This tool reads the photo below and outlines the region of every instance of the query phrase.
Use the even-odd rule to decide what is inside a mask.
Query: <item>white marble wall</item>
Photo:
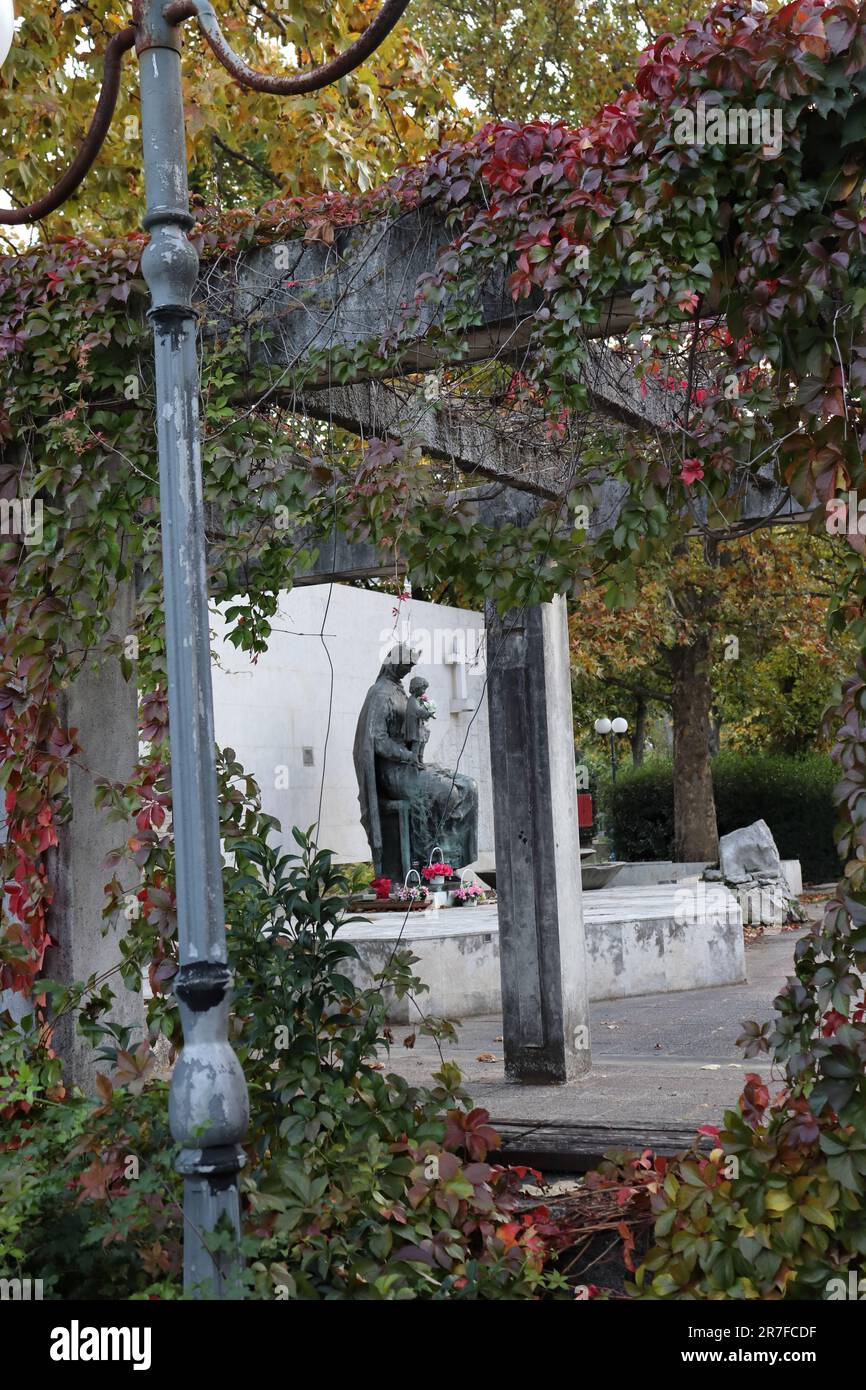
[[[367,690],[374,681],[385,652],[397,640],[411,640],[423,655],[414,672],[430,680],[429,694],[439,710],[431,724],[426,760],[463,771],[479,782],[479,856],[492,856],[493,838],[487,711],[484,689],[483,616],[478,613],[411,600],[398,601],[394,595],[338,584],[298,588],[282,597],[269,649],[255,664],[223,639],[225,624],[217,612],[212,619],[217,657],[213,672],[216,735],[219,744],[231,746],[262,787],[264,808],[280,820],[287,841],[294,824],[305,829],[318,820],[320,788],[324,778],[319,843],[344,861],[368,860],[370,854],[360,822],[352,750],[357,719]],[[467,657],[463,692],[459,666],[445,661],[454,650]],[[333,666],[333,696],[330,730],[327,735],[330,682],[329,655]],[[305,765],[304,750],[312,750],[312,765]]]

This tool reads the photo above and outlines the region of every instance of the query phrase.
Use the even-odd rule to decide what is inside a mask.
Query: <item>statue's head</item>
[[[423,677],[417,676],[410,681],[409,688],[411,694],[418,697],[423,696],[429,686],[429,681]]]
[[[419,660],[421,654],[408,644],[402,642],[395,645],[388,654],[380,670],[380,676],[389,675],[399,680],[405,676]]]

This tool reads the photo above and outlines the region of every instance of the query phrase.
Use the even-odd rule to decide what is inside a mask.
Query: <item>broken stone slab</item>
[[[805,919],[805,914],[782,867],[782,862],[771,831],[765,821],[759,820],[720,838],[720,868],[704,871],[705,879],[721,879],[737,894],[744,924],[757,926],[778,927]]]
[[[771,831],[765,821],[761,819],[748,826],[734,831],[720,838],[720,871],[725,881],[732,884],[744,883],[760,874],[767,875],[770,880],[779,880],[783,879],[780,856]]]
[[[774,886],[758,885],[743,885],[736,891],[743,917],[743,924],[781,927],[793,920],[802,920],[802,910],[796,900],[792,899],[783,883]]]

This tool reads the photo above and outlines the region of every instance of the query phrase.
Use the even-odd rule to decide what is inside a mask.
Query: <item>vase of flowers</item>
[[[484,895],[482,889],[475,883],[465,885],[461,883],[460,887],[453,892],[452,899],[454,905],[465,906],[474,906],[483,900]]]
[[[428,888],[421,883],[421,877],[416,870],[410,870],[402,887],[397,889],[395,895],[398,900],[410,906],[417,902],[427,902],[431,899]],[[418,881],[414,884],[410,882],[413,875]]]
[[[395,895],[398,901],[405,903],[427,902],[431,899],[428,889],[422,885],[409,885],[397,889]]]
[[[443,889],[447,878],[451,877],[453,873],[453,868],[449,865],[441,863],[433,865],[427,866],[421,871],[425,880],[430,888],[435,891]]]
[[[441,850],[438,846],[434,846],[428,865],[421,869],[421,873],[432,892],[440,892],[444,890],[446,879],[452,876],[454,871],[451,865],[444,862],[440,859],[434,861],[434,856],[438,853],[441,857]]]

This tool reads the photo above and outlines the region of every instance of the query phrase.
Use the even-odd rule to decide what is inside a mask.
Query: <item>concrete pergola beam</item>
[[[391,383],[365,382],[326,391],[303,393],[303,412],[316,420],[332,423],[362,437],[390,437],[419,444],[427,455],[464,473],[478,475],[547,498],[558,498],[574,464],[569,449],[544,442],[539,421],[531,420],[520,428],[518,421],[498,412],[454,398],[429,400],[422,390],[401,391]]]
[[[303,389],[328,388],[334,378],[311,358],[317,350],[358,347],[373,340],[389,344],[414,302],[418,279],[435,272],[438,251],[453,241],[453,233],[426,207],[335,230],[331,241],[299,239],[273,243],[246,253],[235,267],[225,267],[218,260],[204,277],[198,295],[217,322],[266,324],[273,336],[268,344],[258,341],[254,355],[260,360],[297,369],[303,378]],[[508,267],[499,263],[477,291],[475,305],[479,322],[469,327],[462,338],[459,362],[477,361],[520,354],[530,338],[539,301],[534,296],[515,302],[507,286]],[[443,306],[420,301],[418,331],[405,348],[401,368],[404,374],[430,371],[455,359],[453,349],[435,339],[443,320]],[[630,289],[623,287],[602,307],[597,324],[587,326],[586,338],[607,338],[630,327],[634,314]]]
[[[439,252],[454,241],[454,233],[432,209],[424,207],[334,230],[332,241],[296,239],[258,247],[227,268],[220,259],[205,271],[197,296],[215,323],[247,323],[249,360],[269,366],[274,378],[268,397],[301,415],[335,424],[363,437],[386,436],[416,442],[432,457],[461,470],[548,498],[557,498],[575,479],[583,446],[584,417],[570,417],[563,439],[551,438],[543,413],[503,408],[465,392],[440,399],[407,377],[496,358],[518,369],[525,357],[541,301],[537,294],[515,302],[507,285],[509,266],[499,262],[476,290],[474,308],[478,322],[468,328],[458,349],[440,333],[449,301],[437,305],[415,296],[420,281],[436,272]],[[686,398],[660,376],[638,379],[631,359],[617,340],[634,322],[633,286],[621,285],[598,309],[595,322],[584,327],[584,354],[577,377],[586,390],[589,411],[631,429],[649,432],[665,446],[679,442]],[[337,383],[320,355],[380,343],[383,357],[396,345],[407,309],[417,305],[418,322],[414,336],[403,345],[401,360],[387,381],[372,378],[370,367],[359,366],[351,382]],[[803,515],[772,479],[772,461],[763,483],[745,479],[733,488],[743,498],[742,522],[803,520]],[[615,520],[626,488],[607,481],[589,527],[594,534]],[[707,322],[718,318],[721,306],[708,294],[701,310]],[[694,511],[696,527],[714,520],[699,495]]]
[[[468,395],[442,396],[408,382],[363,381],[340,387],[305,391],[291,402],[305,416],[339,426],[361,437],[393,437],[418,443],[431,458],[450,464],[465,473],[475,474],[554,499],[573,483],[583,444],[583,417],[570,418],[562,437],[551,437],[548,420],[541,412],[511,411]],[[632,430],[651,430],[668,438],[674,429],[671,398],[655,388],[644,398],[630,365],[601,343],[588,345],[588,359],[580,375],[592,411]]]

